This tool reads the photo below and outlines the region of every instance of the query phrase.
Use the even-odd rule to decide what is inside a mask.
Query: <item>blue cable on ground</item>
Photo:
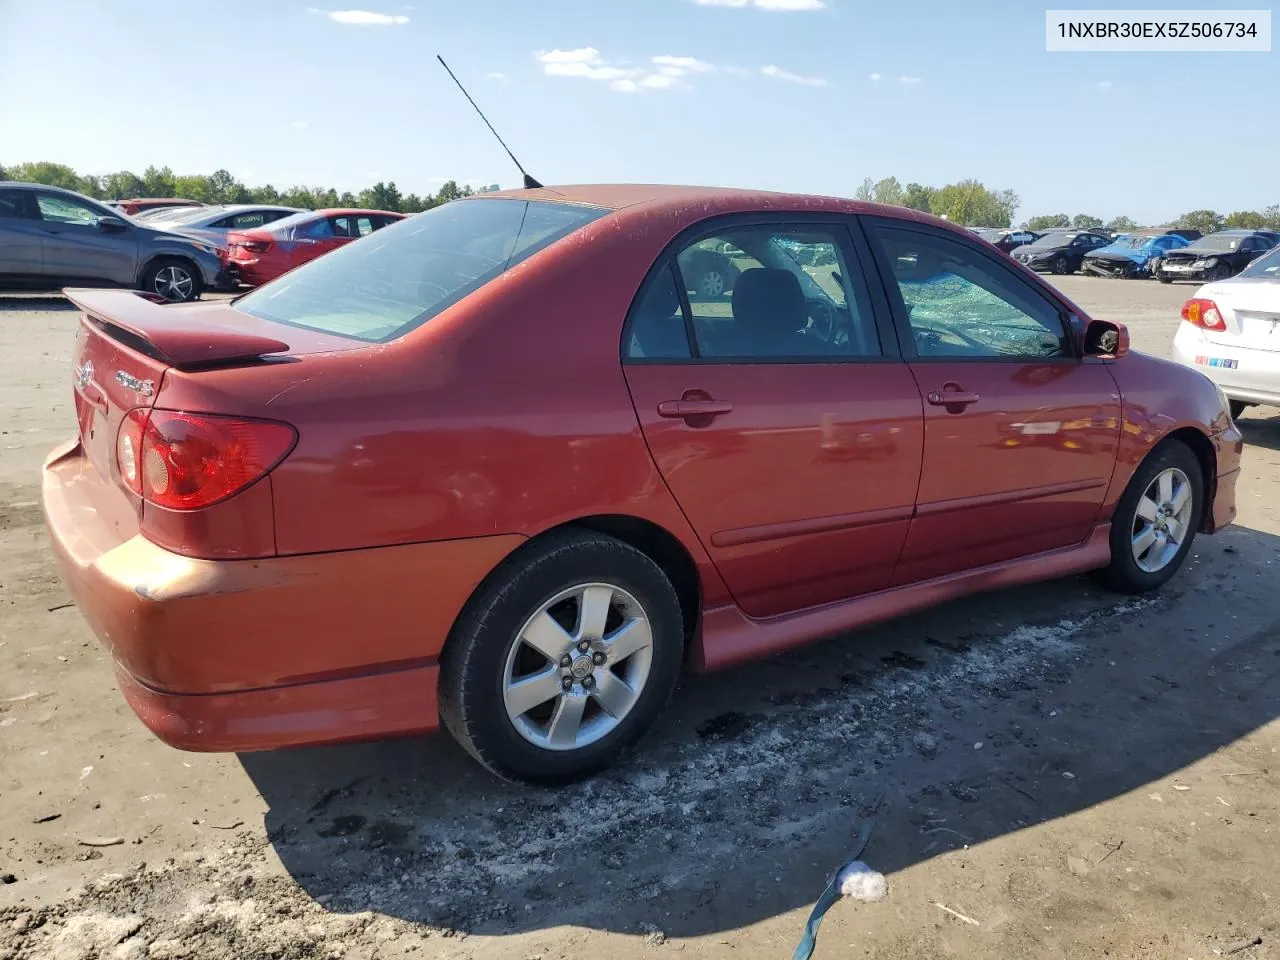
[[[856,846],[844,865],[834,872],[826,888],[815,903],[807,921],[800,941],[793,954],[792,960],[810,960],[815,950],[818,929],[825,914],[836,901],[841,900],[840,879],[845,867],[858,860],[868,844],[874,821],[868,820],[863,823]]]

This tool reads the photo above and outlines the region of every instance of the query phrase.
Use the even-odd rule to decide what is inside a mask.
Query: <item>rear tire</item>
[[[1154,590],[1168,581],[1181,566],[1192,545],[1204,511],[1205,484],[1200,461],[1184,443],[1172,438],[1159,444],[1138,467],[1113,514],[1110,537],[1111,562],[1095,575],[1106,586],[1119,592],[1135,594]]]
[[[674,691],[683,659],[684,626],[679,597],[663,570],[648,555],[611,537],[589,532],[564,532],[534,543],[504,564],[474,596],[455,625],[441,658],[440,709],[443,725],[470,754],[495,775],[508,780],[553,786],[585,777],[612,765],[649,730]]]
[[[197,299],[202,291],[203,284],[200,270],[191,262],[177,257],[167,257],[159,259],[150,265],[145,272],[140,286],[141,290],[159,295],[170,303],[185,302]]]
[[[1054,259],[1052,269],[1055,274],[1064,275],[1070,272],[1068,262],[1065,256],[1060,256]]]

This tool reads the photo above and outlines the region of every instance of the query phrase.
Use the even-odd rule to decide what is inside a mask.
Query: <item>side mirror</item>
[[[127,229],[127,224],[121,217],[105,215],[97,218],[96,223],[99,229],[105,232],[119,232]]]
[[[1118,359],[1129,353],[1130,339],[1126,325],[1117,322],[1094,319],[1087,324],[1083,340],[1083,355],[1108,359]]]

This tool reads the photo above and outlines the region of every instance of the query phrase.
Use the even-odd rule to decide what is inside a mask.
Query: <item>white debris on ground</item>
[[[873,870],[863,861],[854,861],[841,868],[837,876],[838,886],[842,896],[865,902],[876,902],[884,900],[887,895],[887,878],[882,874]]]

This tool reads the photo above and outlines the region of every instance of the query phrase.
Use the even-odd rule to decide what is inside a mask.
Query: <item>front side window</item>
[[[317,240],[331,239],[335,235],[332,220],[325,218],[320,218],[310,223],[299,226],[296,230],[296,235],[304,239]]]
[[[38,194],[37,201],[42,220],[46,222],[89,226],[95,224],[102,213],[94,208],[70,198],[52,194]]]
[[[826,226],[746,226],[726,229],[683,248],[676,257],[676,268],[690,307],[697,356],[704,359],[770,360],[870,357],[882,354],[866,290],[858,287],[850,297],[850,277],[861,277],[860,271],[850,272],[845,251],[834,229]]]
[[[354,243],[346,244],[241,297],[236,308],[260,318],[374,342],[392,340],[428,320],[505,272],[509,268],[610,212],[600,207],[548,201],[479,198],[454,201],[389,225]]]
[[[876,225],[871,229],[894,275],[918,355],[922,358],[1018,358],[1039,359],[1072,356],[1058,309],[1010,271],[1006,271],[975,249],[952,239],[930,233]]]

